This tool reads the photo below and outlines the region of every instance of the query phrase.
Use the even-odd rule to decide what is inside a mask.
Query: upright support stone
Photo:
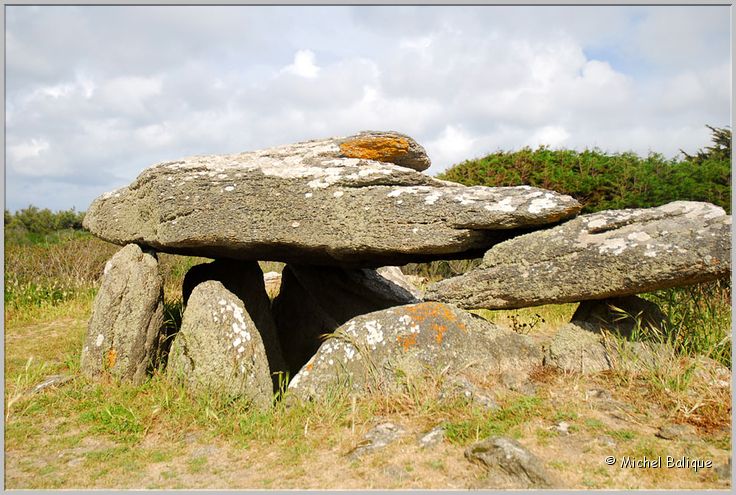
[[[141,383],[150,370],[158,366],[161,355],[163,320],[163,278],[159,272],[158,263],[155,253],[142,251],[138,245],[129,244],[114,255],[106,265],[100,289],[95,299],[81,358],[81,370],[87,376],[94,377],[106,371],[120,379]]]
[[[271,303],[266,291],[263,273],[257,262],[221,258],[209,263],[194,266],[185,275],[182,288],[183,300],[186,305],[194,288],[203,282],[210,280],[215,280],[219,282],[230,292],[241,301],[247,314],[253,322],[263,342],[268,360],[269,366],[274,378],[274,386],[278,385],[278,372],[283,372],[287,370],[271,310]]]
[[[246,398],[258,409],[270,407],[272,399],[272,384],[265,349],[259,333],[240,298],[224,287],[219,281],[209,280],[199,284],[193,289],[183,316],[182,325],[172,344],[167,367],[167,374],[177,380],[181,380],[196,393],[216,393],[235,398]]]
[[[331,333],[348,320],[356,316],[395,306],[417,302],[416,298],[406,289],[381,276],[374,269],[352,269],[324,266],[287,265],[282,272],[281,290],[273,303],[273,312],[281,344],[290,371],[293,377],[317,350],[322,342],[321,336]]]

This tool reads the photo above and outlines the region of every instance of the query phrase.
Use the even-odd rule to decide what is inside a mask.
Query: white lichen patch
[[[384,335],[382,330],[382,326],[379,321],[373,320],[365,322],[363,326],[366,331],[365,339],[366,343],[374,349],[376,348],[377,344],[384,343]]]
[[[602,244],[598,248],[599,254],[611,254],[618,255],[628,248],[627,242],[624,239],[618,238],[605,239]]]
[[[344,194],[344,192],[342,191],[336,191],[333,193],[333,197],[338,198],[342,197]]]
[[[516,207],[512,203],[513,199],[511,197],[507,197],[500,201],[484,206],[485,210],[493,212],[512,212],[516,211]]]
[[[355,357],[356,351],[355,347],[347,342],[344,349],[345,357],[344,363],[351,360]]]
[[[231,186],[226,186],[224,189],[224,191],[229,192],[233,191],[235,188],[234,186],[230,185]]]
[[[313,193],[309,192],[304,194],[305,198],[309,198],[313,197]]]
[[[475,204],[477,199],[469,195],[463,194],[461,194],[454,197],[454,200],[462,205],[468,205]]]
[[[553,198],[551,194],[547,193],[544,198],[536,198],[532,200],[528,208],[528,212],[535,214],[540,213],[545,210],[554,208],[557,206],[557,202]]]
[[[102,344],[104,340],[104,335],[99,333],[96,339],[95,344],[96,347],[100,347]]]
[[[607,224],[607,222],[606,218],[601,216],[588,221],[586,226],[590,229],[597,229],[603,227]]]
[[[637,242],[645,242],[651,239],[651,236],[645,232],[635,232],[627,235],[627,239]]]
[[[300,226],[300,222],[296,221],[295,221],[291,223],[291,227],[296,228]]]
[[[431,193],[426,196],[424,201],[426,205],[433,205],[436,201],[442,197],[442,193],[438,191],[436,191]]]
[[[399,322],[407,326],[411,324],[412,320],[411,316],[407,315],[404,315],[398,318]]]

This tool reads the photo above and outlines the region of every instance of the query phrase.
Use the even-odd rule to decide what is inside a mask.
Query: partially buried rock
[[[402,390],[407,380],[418,379],[443,370],[446,375],[501,373],[509,369],[528,370],[542,362],[541,351],[525,336],[501,329],[482,319],[451,306],[437,303],[421,303],[397,307],[356,317],[343,325],[327,340],[322,344],[318,351],[292,380],[288,389],[293,396],[303,400],[321,397],[336,386],[362,393],[370,391],[378,393]]]
[[[556,227],[520,236],[497,245],[488,251],[479,267],[458,277],[438,282],[428,288],[424,299],[452,303],[464,308],[503,309],[616,297],[712,280],[730,276],[731,262],[731,217],[720,208],[708,203],[679,201],[655,208],[604,211],[582,216]]]
[[[555,479],[548,473],[539,459],[515,440],[503,437],[492,437],[466,448],[465,456],[468,460],[481,463],[489,469],[488,479],[492,481],[492,488],[549,488],[556,485]]]
[[[145,252],[136,244],[129,244],[115,254],[106,265],[100,288],[94,302],[81,358],[81,371],[91,378],[107,371],[117,378],[139,384],[159,363],[163,341],[163,279],[159,271],[158,262],[155,253]]]
[[[469,187],[436,179],[417,171],[430,164],[425,152],[414,140],[398,133],[371,132],[343,138],[316,140],[239,154],[198,156],[159,163],[144,170],[132,184],[96,198],[86,213],[83,225],[100,238],[119,244],[134,242],[169,253],[222,258],[281,261],[306,264],[374,267],[474,255],[522,230],[550,224],[577,214],[581,205],[569,196],[530,187]]]
[[[364,440],[357,445],[356,448],[351,451],[349,455],[354,458],[359,457],[366,453],[383,448],[395,441],[406,433],[403,427],[393,423],[387,422],[377,425],[366,433]]]
[[[355,316],[417,301],[405,288],[382,276],[374,269],[347,269],[338,267],[295,265],[286,265],[282,273],[281,289],[273,304],[273,312],[281,344],[289,368],[293,377],[322,344],[323,336],[333,332],[341,325]]]
[[[240,299],[224,287],[220,282],[211,280],[201,283],[194,288],[183,316],[181,330],[176,334],[169,356],[167,373],[174,379],[182,381],[196,393],[213,393],[235,398],[242,398],[250,401],[254,407],[262,409],[270,406],[272,402],[272,385],[266,353],[259,333]]]
[[[185,275],[182,286],[183,301],[186,306],[191,293],[195,287],[206,280],[215,280],[221,282],[224,287],[241,301],[247,314],[254,324],[263,342],[274,381],[274,386],[278,385],[278,372],[285,372],[287,369],[278,337],[274,320],[271,311],[271,303],[266,291],[264,276],[258,262],[229,259],[218,259],[212,262],[193,266]]]
[[[673,349],[668,345],[656,342],[638,341],[628,341],[614,334],[604,333],[594,333],[573,323],[569,323],[558,330],[546,349],[545,358],[545,364],[556,367],[564,371],[590,374],[613,369],[624,371],[642,371],[654,369],[656,363],[673,359]]]

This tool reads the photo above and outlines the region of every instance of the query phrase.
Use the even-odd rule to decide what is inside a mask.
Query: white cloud
[[[316,78],[321,69],[315,63],[315,54],[310,50],[298,50],[294,56],[293,63],[285,68],[284,71],[305,78]]]
[[[469,154],[473,148],[474,140],[459,126],[451,125],[447,125],[437,139],[428,143],[425,147],[429,155],[435,163],[433,163],[431,172],[439,172],[443,168],[437,167],[438,163],[456,163],[468,158],[470,158]]]
[[[21,162],[31,158],[39,157],[43,152],[49,150],[49,143],[43,139],[37,139],[33,138],[10,146],[8,147],[9,157],[13,162]]]
[[[559,147],[567,141],[570,136],[569,132],[563,126],[545,126],[534,133],[530,140],[526,144],[532,147],[534,147],[545,145],[555,148]]]
[[[7,8],[7,69],[8,206],[12,209],[47,200],[52,207],[66,208],[70,196],[47,194],[56,180],[59,188],[77,184],[76,206],[83,210],[98,193],[125,184],[153,162],[192,154],[233,152],[369,129],[390,129],[410,134],[429,151],[433,174],[452,164],[491,152],[541,144],[582,149],[595,146],[608,151],[658,151],[672,157],[682,148],[691,152],[710,143],[705,124],[726,125],[730,119],[731,73],[727,8],[663,7],[311,7],[69,7]],[[670,22],[680,38],[662,36]]]

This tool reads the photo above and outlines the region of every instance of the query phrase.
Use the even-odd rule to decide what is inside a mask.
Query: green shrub
[[[666,159],[660,154],[650,153],[645,159],[631,152],[609,154],[596,149],[579,152],[571,150],[552,150],[544,146],[533,150],[527,147],[515,152],[498,151],[479,159],[464,161],[439,174],[438,178],[467,185],[504,186],[528,185],[552,190],[575,197],[583,206],[583,213],[612,209],[652,207],[676,200],[706,201],[720,206],[730,213],[731,183],[730,156],[731,130],[711,128],[715,145],[699,152],[696,156],[685,155],[685,160]]]

